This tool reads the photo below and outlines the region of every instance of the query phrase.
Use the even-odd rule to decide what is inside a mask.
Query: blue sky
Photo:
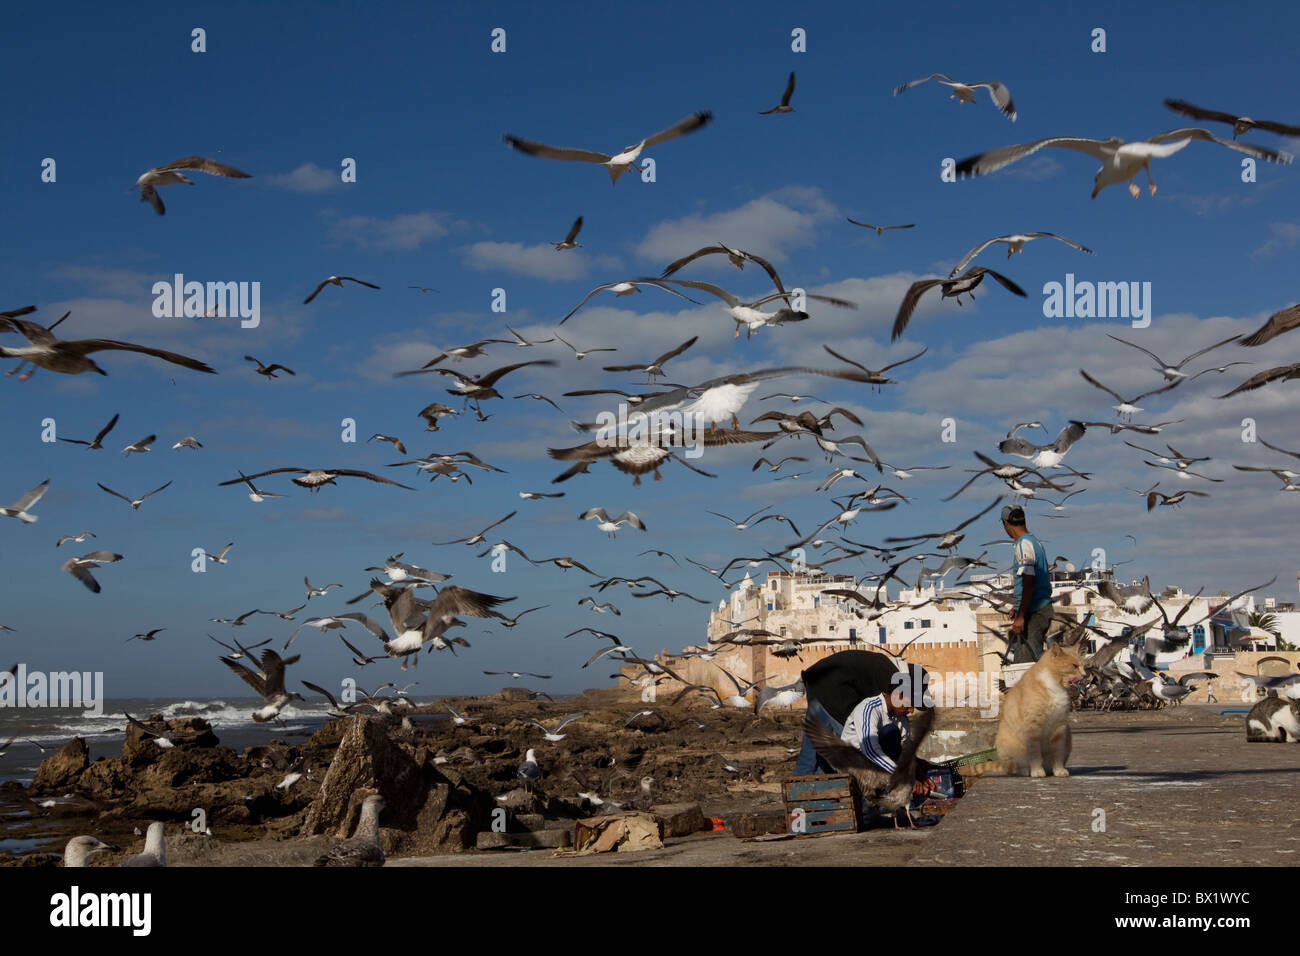
[[[1120,185],[1091,200],[1092,159],[1050,149],[983,180],[941,183],[940,161],[1053,134],[1138,139],[1191,123],[1162,108],[1164,97],[1300,124],[1291,98],[1299,13],[1283,4],[1208,10],[1169,5],[999,6],[996,19],[954,4],[915,9],[827,4],[810,11],[759,3],[567,9],[562,5],[171,5],[140,16],[96,6],[30,6],[9,12],[3,173],[8,250],[0,265],[4,309],[35,303],[45,324],[72,310],[59,335],[119,338],[194,354],[219,370],[210,377],[126,353],[100,353],[107,376],[3,378],[4,502],[51,477],[36,525],[0,521],[3,642],[31,668],[105,670],[108,694],[240,695],[203,634],[283,641],[296,625],[261,616],[234,632],[207,619],[301,604],[303,575],[362,591],[368,566],[395,552],[475,589],[516,597],[512,611],[549,603],[512,631],[471,620],[468,651],[424,657],[417,693],[477,693],[501,686],[481,670],[541,670],[561,692],[601,684],[612,668],[578,669],[593,649],[570,629],[603,626],[646,654],[699,640],[707,609],[605,591],[626,613],[599,617],[577,606],[586,576],[515,562],[501,575],[466,547],[433,547],[519,510],[499,532],[534,556],[573,555],[604,574],[647,574],[714,601],[724,592],[685,556],[711,564],[791,543],[779,524],[739,534],[705,509],[740,516],[771,502],[809,531],[835,510],[815,484],[830,468],[807,439],[778,447],[810,458],[808,480],[775,483],[749,471],[755,448],[705,454],[714,481],[673,466],[639,488],[604,463],[564,485],[565,499],[521,503],[563,469],[544,450],[580,443],[568,424],[605,406],[559,394],[577,387],[636,387],[638,377],[600,372],[600,364],[648,359],[698,333],[697,346],[668,366],[676,382],[793,363],[826,365],[823,343],[876,367],[928,348],[885,392],[793,379],[757,391],[741,420],[782,405],[759,397],[801,388],[857,410],[872,448],[894,465],[952,464],[901,489],[916,501],[853,526],[855,540],[941,530],[975,513],[1001,490],[990,480],[948,504],[939,502],[1015,422],[1040,418],[1054,434],[1069,418],[1110,419],[1110,400],[1080,380],[1079,366],[1127,395],[1159,384],[1143,356],[1104,337],[1109,330],[1176,360],[1293,304],[1300,189],[1297,168],[1259,164],[1257,183],[1241,183],[1239,154],[1200,141],[1152,166],[1159,193],[1132,200]],[[1188,454],[1211,454],[1212,498],[1148,513],[1134,494],[1157,479],[1120,437],[1093,428],[1067,461],[1098,474],[1061,520],[1030,522],[1051,549],[1080,562],[1098,546],[1155,584],[1238,588],[1280,575],[1272,594],[1293,600],[1295,496],[1278,494],[1272,476],[1241,476],[1229,464],[1285,464],[1281,457],[1239,442],[1244,417],[1271,443],[1300,449],[1292,389],[1283,383],[1222,402],[1212,398],[1264,367],[1295,362],[1300,345],[1285,337],[1255,351],[1229,346],[1192,365],[1253,361],[1151,400],[1140,420],[1185,419],[1160,436]],[[697,307],[652,290],[630,299],[595,299],[561,330],[575,345],[619,348],[578,362],[557,344],[525,350],[506,345],[456,367],[477,373],[528,358],[560,362],[505,378],[504,395],[542,391],[565,410],[509,397],[427,435],[415,411],[446,396],[444,377],[392,378],[448,347],[516,329],[537,339],[598,283],[658,272],[673,258],[719,240],[770,257],[789,285],[857,300],[858,311],[812,308],[813,320],[733,340],[729,316],[707,295]],[[946,271],[982,238],[1029,229],[1059,232],[1097,251],[1095,258],[1044,240],[1009,261],[995,248],[977,260],[1017,280],[1028,299],[982,286],[973,305],[925,299],[901,342],[888,343],[894,312],[909,282]],[[657,182],[522,155],[501,144],[502,133],[611,153],[700,109],[714,112],[710,127],[654,149]],[[1139,332],[1123,321],[1044,319],[1042,286],[1069,273],[1081,280],[1151,282],[1155,321]],[[151,285],[178,272],[198,281],[260,281],[262,325],[242,330],[234,319],[155,319]],[[255,505],[224,479],[280,466],[371,468],[419,491],[346,481],[310,497],[280,475],[258,483],[290,497]],[[253,174],[161,189],[169,211],[159,218],[127,188],[146,168],[198,153]],[[428,486],[369,434],[399,435],[414,455],[469,449],[508,472]],[[933,72],[1008,84],[1020,115],[1013,125],[984,97],[960,107],[934,82],[892,97],[895,85]],[[337,637],[305,631],[293,675],[332,685],[353,671]],[[95,596],[58,569],[71,549],[123,552]],[[752,297],[768,291],[761,272],[711,259],[682,272]],[[650,529],[607,539],[575,515],[593,505],[639,513]],[[120,411],[104,452],[40,442],[41,419],[54,418],[61,436],[88,438]],[[233,542],[230,565],[192,574],[189,551]],[[356,275],[383,288],[328,288],[308,306],[301,299],[329,273]],[[756,116],[779,100],[788,70],[798,73],[793,115]],[[138,494],[175,481],[135,513],[94,484]],[[271,383],[254,375],[245,353],[298,371]],[[575,215],[586,217],[579,251],[553,252]],[[844,218],[919,225],[877,238]],[[156,450],[122,459],[121,446],[152,432]],[[298,615],[342,611],[337,589]],[[99,537],[54,549],[56,537],[86,529]],[[341,419],[355,418],[361,443],[340,442]],[[123,640],[153,627],[169,628],[153,645]],[[939,441],[942,418],[958,420],[958,443]],[[358,182],[338,182],[343,158],[356,159]],[[1001,537],[991,515],[968,542]],[[208,53],[190,52],[192,28],[205,28]],[[1090,52],[1092,28],[1107,30],[1107,53]],[[791,29],[807,31],[807,53],[790,52]],[[489,311],[494,288],[507,290],[507,314]],[[185,434],[205,442],[201,451],[170,449]],[[506,53],[489,52],[495,27],[506,29]],[[44,158],[57,161],[57,182],[40,181]],[[637,554],[646,547],[671,551],[682,563]],[[1246,141],[1297,150],[1268,133]]]

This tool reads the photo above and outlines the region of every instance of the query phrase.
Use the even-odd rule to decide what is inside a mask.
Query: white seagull
[[[894,91],[895,97],[915,86],[934,80],[953,89],[950,99],[957,99],[962,104],[975,102],[975,90],[979,88],[987,88],[994,105],[1013,122],[1018,118],[1009,89],[1002,83],[995,81],[987,81],[971,84],[960,83],[943,74],[935,73],[923,78],[901,84]]]
[[[996,243],[1005,243],[1007,247],[1007,259],[1015,254],[1022,253],[1024,244],[1037,238],[1046,237],[1058,240],[1086,254],[1095,255],[1094,251],[1075,241],[1051,232],[1034,232],[1025,234],[1011,234],[993,238],[984,241],[968,252],[949,274],[949,278],[956,276],[963,268],[981,252],[989,246]]]
[[[591,162],[605,166],[613,186],[621,175],[632,167],[645,149],[698,130],[712,120],[711,112],[697,112],[685,118],[669,128],[644,139],[614,155],[579,149],[554,147],[538,142],[522,139],[509,134],[504,135],[504,142],[515,149],[533,156],[559,160]]]
[[[602,506],[587,510],[579,516],[579,520],[600,519],[597,525],[598,529],[605,532],[612,538],[622,524],[626,523],[642,532],[648,529],[635,513],[628,511],[623,512],[616,518],[611,518]]]
[[[1091,196],[1094,200],[1103,188],[1128,181],[1130,194],[1136,199],[1141,191],[1133,181],[1140,171],[1146,170],[1150,192],[1153,196],[1157,189],[1151,177],[1149,164],[1152,159],[1168,157],[1187,146],[1193,139],[1206,140],[1259,159],[1286,164],[1294,158],[1287,153],[1217,138],[1204,129],[1184,128],[1161,133],[1143,141],[1127,142],[1116,137],[1100,140],[1077,137],[1050,137],[1027,143],[1002,147],[964,159],[955,166],[957,176],[978,176],[994,172],[1045,147],[1067,148],[1090,155],[1102,164],[1094,176],[1094,186]]]
[[[177,184],[196,185],[178,170],[192,170],[226,178],[252,178],[250,175],[232,167],[200,156],[192,156],[183,158],[163,166],[152,168],[140,176],[132,188],[139,188],[141,192],[141,201],[150,203],[155,212],[160,216],[165,214],[165,207],[154,187]]]
[[[51,481],[47,479],[39,485],[24,495],[11,507],[0,508],[0,515],[8,517],[16,518],[24,523],[33,523],[38,520],[38,516],[29,513],[27,509],[33,506],[46,492]]]

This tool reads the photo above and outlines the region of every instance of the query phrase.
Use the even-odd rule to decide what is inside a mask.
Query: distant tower
[[[1300,571],[1298,571],[1297,574],[1297,583],[1298,591],[1300,591]]]

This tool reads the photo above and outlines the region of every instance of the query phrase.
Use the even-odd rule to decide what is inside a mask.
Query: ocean
[[[167,719],[194,716],[208,720],[221,744],[241,752],[244,748],[280,738],[294,745],[304,741],[329,720],[327,702],[295,702],[281,711],[282,723],[257,724],[250,718],[254,710],[264,704],[259,698],[232,697],[207,701],[167,698],[133,698],[105,700],[101,715],[70,708],[0,708],[0,746],[11,737],[17,738],[0,757],[0,782],[17,781],[28,786],[40,762],[78,735],[87,741],[91,759],[119,756],[127,725],[124,712],[144,721],[156,713]]]

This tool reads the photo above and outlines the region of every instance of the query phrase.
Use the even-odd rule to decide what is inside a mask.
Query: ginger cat
[[[1071,704],[1066,688],[1084,676],[1084,662],[1079,648],[1051,644],[1034,666],[1027,670],[1001,701],[1001,718],[995,744],[1001,769],[1008,775],[1022,775],[1028,767],[1030,777],[1069,776],[1065,764],[1070,752],[1071,742],[1068,720]]]

